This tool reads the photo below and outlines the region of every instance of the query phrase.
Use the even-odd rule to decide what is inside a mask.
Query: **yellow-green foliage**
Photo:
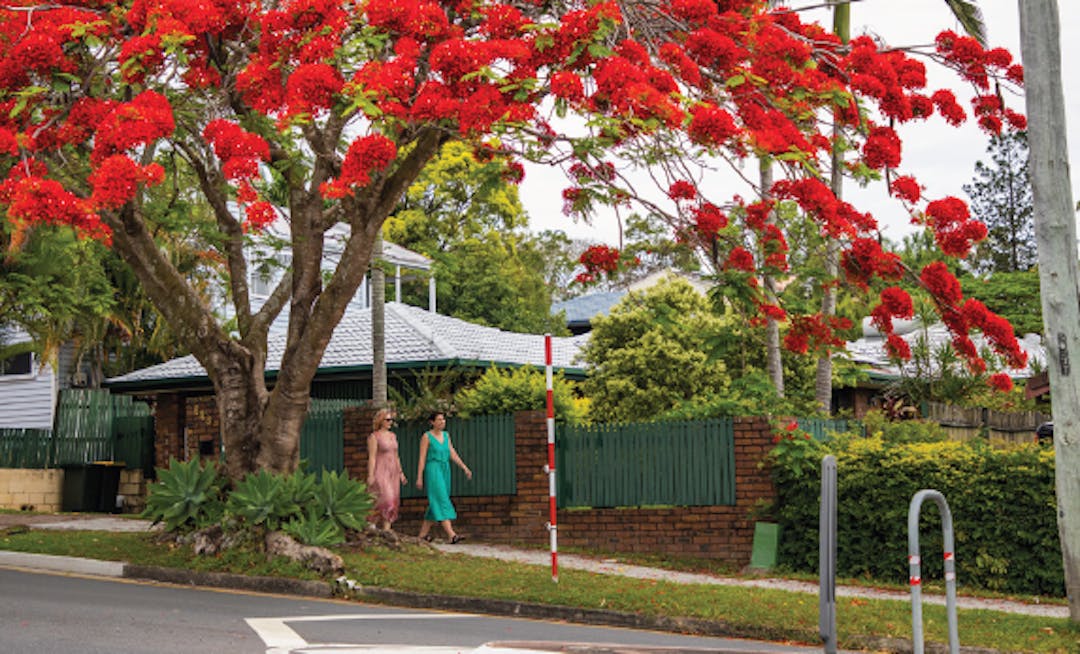
[[[711,344],[725,329],[724,321],[712,313],[708,300],[683,279],[669,277],[650,288],[629,294],[610,310],[609,315],[594,319],[592,336],[581,354],[591,369],[583,387],[591,400],[590,417],[595,422],[637,422],[651,420],[692,399],[726,393],[730,380],[725,361],[709,356]]]
[[[786,440],[774,451],[774,479],[778,490],[777,516],[783,526],[781,562],[797,570],[816,571],[818,560],[818,525],[821,455],[834,453],[838,468],[838,575],[853,577],[864,576],[901,584],[907,579],[907,516],[911,498],[919,489],[935,489],[944,494],[954,519],[958,580],[961,585],[1018,593],[1060,595],[1064,593],[1062,562],[1055,515],[1054,459],[1052,449],[1028,445],[999,450],[979,441],[965,443],[926,439],[925,428],[914,422],[909,436],[871,432],[869,436],[841,435],[826,444],[800,439]],[[920,539],[924,579],[942,579],[941,519],[935,504],[926,501],[922,511]],[[904,429],[902,423],[889,429]]]
[[[512,370],[503,370],[491,367],[470,387],[459,392],[455,397],[455,403],[462,415],[495,415],[532,410],[544,410],[546,406],[546,375],[530,365]],[[589,403],[574,398],[574,382],[566,380],[560,372],[553,377],[553,399],[556,419],[574,424],[582,423]]]

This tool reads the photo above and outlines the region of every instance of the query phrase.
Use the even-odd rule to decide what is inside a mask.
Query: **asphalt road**
[[[811,652],[820,650],[746,641],[691,637],[664,633],[386,607],[339,601],[287,597],[5,569],[0,569],[0,650],[6,654],[130,653],[283,654],[290,652],[487,652],[510,651],[508,642],[609,643],[648,649],[665,648],[730,652]]]

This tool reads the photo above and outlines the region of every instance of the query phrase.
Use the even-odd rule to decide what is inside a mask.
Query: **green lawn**
[[[420,547],[406,546],[399,550],[373,548],[362,551],[342,550],[348,576],[363,585],[407,591],[622,611],[646,615],[697,618],[722,621],[731,627],[731,635],[817,644],[817,596],[776,590],[700,585],[689,585],[617,577],[563,569],[558,584],[551,582],[549,567],[481,559],[458,554],[447,554]],[[0,533],[0,549],[70,555],[210,571],[316,578],[292,562],[268,561],[263,554],[233,552],[217,557],[194,557],[189,547],[161,543],[144,534],[30,531],[21,533]],[[1066,620],[1017,615],[981,610],[961,610],[959,617],[961,644],[1005,651],[1070,654],[1080,651],[1080,629]],[[868,637],[911,638],[909,603],[840,597],[837,608],[840,648],[858,649]],[[923,607],[927,641],[947,642],[945,608],[929,605]]]

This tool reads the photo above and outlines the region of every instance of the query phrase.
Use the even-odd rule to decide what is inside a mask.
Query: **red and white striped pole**
[[[548,462],[545,468],[549,478],[549,521],[546,525],[550,536],[552,575],[553,582],[558,583],[557,554],[557,524],[556,491],[555,442],[553,387],[552,347],[552,338],[550,333],[545,335],[546,402],[546,414]]]

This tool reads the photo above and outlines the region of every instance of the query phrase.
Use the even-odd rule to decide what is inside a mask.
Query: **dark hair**
[[[432,423],[435,421],[436,417],[441,415],[445,418],[445,411],[433,411],[429,416],[428,421]]]

